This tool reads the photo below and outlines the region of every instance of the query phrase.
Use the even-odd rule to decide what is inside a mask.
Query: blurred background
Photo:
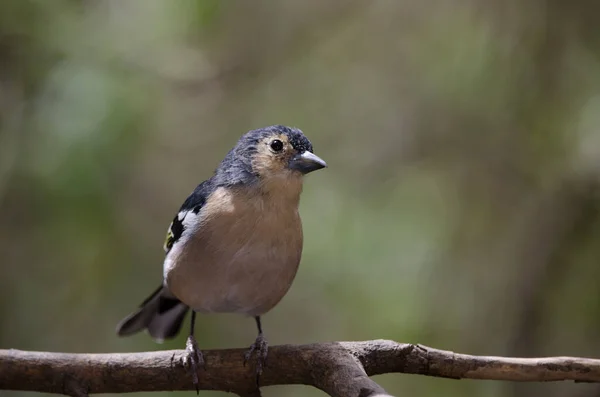
[[[2,0],[0,10],[0,348],[77,352],[120,352],[183,348],[185,336],[158,346],[145,333],[120,340],[114,327],[162,281],[163,235],[182,201],[214,168],[243,132],[270,124],[285,124],[302,128],[330,168],[308,176],[301,204],[306,244],[300,270],[289,295],[262,321],[271,344],[386,338],[472,354],[524,356],[567,355],[600,357],[600,200],[600,61],[599,2],[593,1],[530,0],[328,1],[108,0]],[[600,396],[600,386],[580,384],[515,384],[507,382],[451,380],[392,373],[374,378],[397,396]],[[201,316],[195,332],[202,348],[247,347],[255,338],[254,321],[240,316]],[[264,396],[323,396],[323,392],[304,386],[265,387]],[[191,395],[187,393],[153,393],[158,397]],[[32,396],[27,393],[0,392],[2,396]],[[204,391],[203,396],[225,396]]]

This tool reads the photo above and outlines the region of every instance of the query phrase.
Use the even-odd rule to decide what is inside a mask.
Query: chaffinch
[[[194,384],[198,388],[197,368],[204,365],[204,360],[194,335],[196,313],[238,313],[254,317],[258,330],[258,336],[244,357],[245,363],[256,351],[257,359],[257,382],[266,359],[268,347],[261,325],[261,317],[275,306],[288,291],[296,274],[301,257],[303,242],[302,226],[298,210],[304,175],[327,166],[323,160],[314,154],[312,144],[299,129],[277,125],[250,131],[243,135],[222,161],[211,178],[199,184],[183,204],[169,227],[164,245],[166,253],[163,265],[163,283],[138,309],[120,322],[116,328],[119,336],[131,335],[145,329],[157,341],[172,338],[178,334],[188,309],[192,309],[190,333],[186,342],[186,364],[192,372]]]

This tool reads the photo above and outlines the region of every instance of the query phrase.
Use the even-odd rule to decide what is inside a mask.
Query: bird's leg
[[[196,312],[192,310],[191,325],[190,334],[187,339],[186,344],[186,354],[183,360],[184,365],[191,371],[193,382],[197,392],[199,395],[199,390],[198,367],[201,366],[205,368],[205,363],[202,352],[200,350],[197,344],[197,342],[194,336],[194,332]]]
[[[259,384],[259,378],[263,371],[263,368],[266,367],[266,360],[268,352],[268,344],[262,330],[260,316],[256,316],[255,319],[258,330],[258,335],[254,343],[250,347],[246,353],[244,357],[244,366],[255,351],[257,355],[256,374],[257,388]]]

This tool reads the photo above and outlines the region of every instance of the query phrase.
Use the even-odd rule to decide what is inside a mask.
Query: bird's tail
[[[145,329],[147,329],[152,338],[159,342],[175,337],[178,333],[189,308],[183,303],[171,295],[165,287],[161,286],[141,304],[138,310],[130,314],[119,323],[116,330],[119,336],[129,336]]]

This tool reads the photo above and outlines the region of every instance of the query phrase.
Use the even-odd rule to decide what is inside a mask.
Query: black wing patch
[[[176,215],[169,227],[163,247],[166,252],[169,252],[175,242],[180,238],[183,233],[184,229],[183,221],[185,218],[186,212],[181,212],[177,215]]]
[[[202,182],[183,203],[178,213],[174,218],[167,232],[166,238],[164,242],[163,249],[168,253],[172,247],[179,239],[182,235],[185,229],[184,221],[188,213],[192,212],[197,215],[205,203],[208,196],[212,193],[214,189],[212,181],[209,178],[209,180]]]

